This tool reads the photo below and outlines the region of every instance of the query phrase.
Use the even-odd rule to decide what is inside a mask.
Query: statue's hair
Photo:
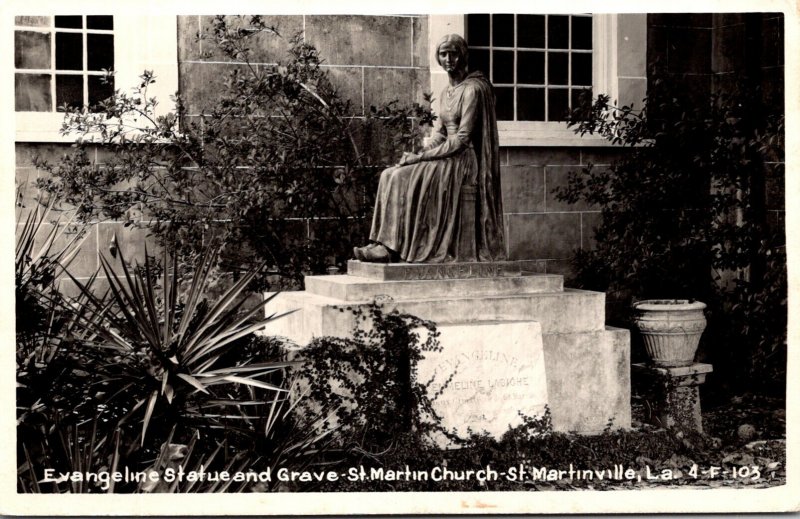
[[[438,42],[436,49],[436,59],[440,66],[442,64],[439,58],[439,49],[446,44],[452,44],[459,52],[466,64],[468,57],[468,48],[467,43],[462,36],[455,34],[447,34]]]

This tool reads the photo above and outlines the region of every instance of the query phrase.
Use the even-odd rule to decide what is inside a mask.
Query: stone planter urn
[[[644,300],[634,303],[634,322],[640,331],[644,341],[646,351],[655,366],[668,368],[688,366],[693,363],[700,338],[706,326],[706,321],[703,310],[707,307],[705,303],[671,299],[660,299],[656,300]]]

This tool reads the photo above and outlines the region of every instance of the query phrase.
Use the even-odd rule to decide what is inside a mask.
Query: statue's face
[[[454,45],[448,44],[443,44],[438,51],[438,60],[445,71],[449,72],[461,69],[465,67],[464,58],[460,52]]]

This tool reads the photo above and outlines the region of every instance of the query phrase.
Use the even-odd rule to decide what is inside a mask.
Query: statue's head
[[[447,34],[439,42],[436,49],[436,59],[440,66],[446,68],[445,64],[443,61],[443,52],[450,51],[457,59],[456,66],[462,69],[466,69],[468,57],[468,49],[467,44],[463,37],[457,34]]]

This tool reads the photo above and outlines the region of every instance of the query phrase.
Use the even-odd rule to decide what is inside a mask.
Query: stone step
[[[479,321],[537,321],[541,323],[543,333],[572,333],[604,330],[605,293],[569,289],[559,292],[483,297],[445,297],[438,299],[427,299],[388,301],[383,302],[385,311],[397,310],[442,324],[458,324]],[[355,324],[355,317],[352,312],[353,308],[369,304],[327,297],[304,292],[283,292],[265,308],[268,313],[281,313],[294,310],[299,310],[270,324],[265,330],[265,334],[289,337],[301,346],[316,336],[346,336],[351,333]]]
[[[471,297],[502,296],[563,291],[563,276],[552,274],[534,274],[525,276],[507,277],[429,280],[399,281],[384,281],[350,275],[306,276],[305,281],[306,292],[345,301],[370,301],[376,298],[383,299],[387,297],[396,300],[440,299],[454,297]]]
[[[511,277],[523,275],[527,273],[545,273],[545,262],[541,260],[531,260],[488,262],[431,263],[379,263],[363,262],[356,260],[348,260],[348,275],[385,281],[461,279],[480,278]]]

